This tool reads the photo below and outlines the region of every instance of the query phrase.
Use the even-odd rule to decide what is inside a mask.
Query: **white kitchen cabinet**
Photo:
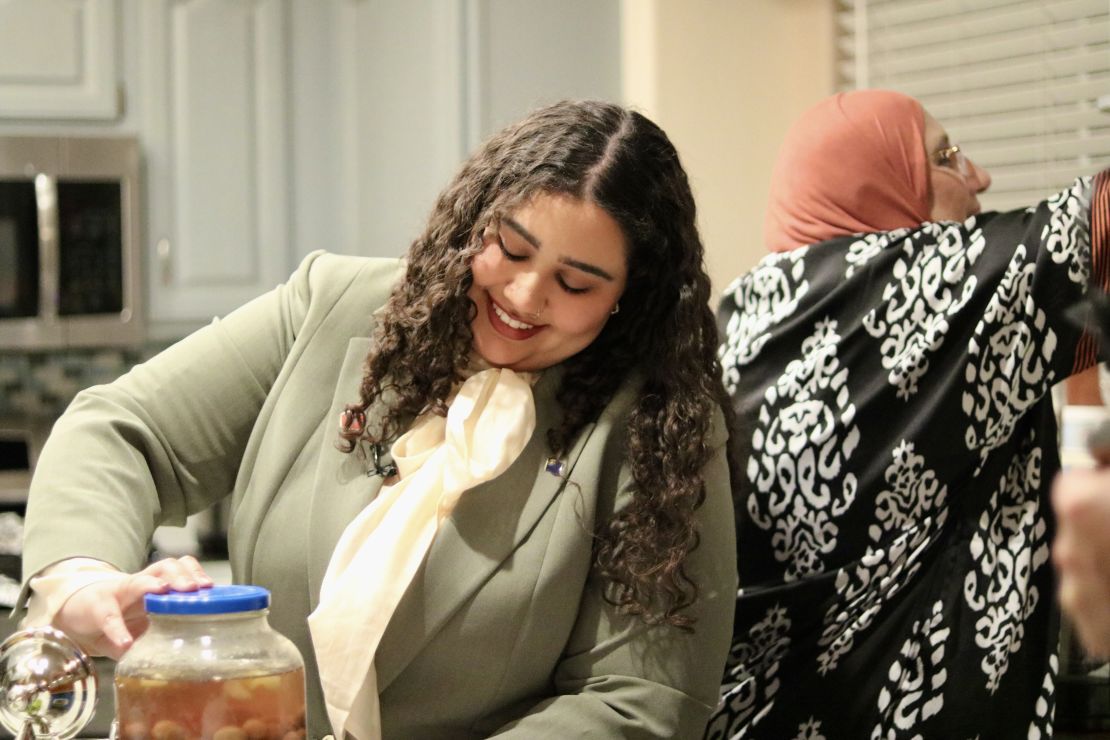
[[[308,142],[297,140],[298,156],[323,142],[339,147],[339,154],[323,153],[312,161],[335,161],[330,178],[320,178],[327,200],[313,232],[327,236],[320,243],[298,236],[296,250],[324,246],[332,250],[371,255],[400,255],[418,235],[435,200],[468,153],[485,138],[537,106],[562,99],[591,97],[619,101],[621,97],[620,0],[329,0],[334,26],[331,61],[336,71],[327,135]],[[299,230],[313,223],[311,193],[298,203],[309,206]]]
[[[116,34],[118,7],[114,0],[6,0],[0,3],[0,119],[112,119],[118,115]]]
[[[289,67],[289,5],[287,0],[143,0],[139,5],[138,81],[147,182],[147,270],[151,321],[202,321],[227,312],[284,280],[291,268],[290,234]]]
[[[436,197],[470,150],[489,134],[536,105],[566,97],[620,98],[620,0],[113,0],[0,0],[0,48],[33,49],[40,56],[0,54],[0,133],[131,134],[140,140],[144,162],[143,231],[148,319],[156,338],[170,338],[230,311],[285,279],[302,256],[315,249],[366,255],[400,256],[417,235]],[[34,77],[28,69],[58,77],[87,74],[100,81],[117,111],[113,120],[8,118],[3,82]],[[28,31],[33,43],[11,30],[17,26]]]
[[[194,320],[232,309],[285,277],[300,257],[315,249],[376,256],[402,255],[419,232],[437,196],[469,152],[490,134],[538,105],[565,98],[597,97],[617,101],[620,94],[620,0],[257,0],[143,0],[144,134],[150,159],[151,302],[155,320]],[[246,57],[248,28],[253,28],[255,66]]]

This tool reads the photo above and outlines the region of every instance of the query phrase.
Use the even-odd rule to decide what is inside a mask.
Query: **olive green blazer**
[[[231,495],[230,556],[235,581],[264,585],[274,593],[270,622],[299,646],[308,667],[309,736],[329,734],[307,626],[332,549],[348,522],[376,496],[381,484],[361,457],[337,450],[338,417],[345,403],[356,400],[375,316],[401,272],[399,261],[312,254],[289,282],[197,332],[112,383],[83,391],[57,424],[41,456],[31,490],[26,526],[25,577],[65,557],[92,556],[130,572],[143,568],[153,529],[160,524],[181,525],[187,515]],[[590,567],[594,525],[621,505],[631,478],[624,460],[626,419],[637,397],[632,383],[622,389],[566,456],[564,479],[545,471],[545,434],[561,416],[554,395],[560,371],[553,367],[536,384],[536,433],[515,463],[501,477],[466,492],[432,544],[425,562],[397,608],[376,655],[384,738],[419,738],[699,738],[714,704],[730,639],[736,581],[734,525],[721,418],[711,441],[717,453],[706,470],[707,498],[697,515],[701,541],[687,568],[699,588],[694,631],[647,625],[617,613],[605,600]]]

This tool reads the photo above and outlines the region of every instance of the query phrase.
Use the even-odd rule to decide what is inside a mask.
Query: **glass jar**
[[[145,595],[145,605],[150,621],[149,628],[122,657],[115,670],[117,736],[123,740],[189,740],[196,738],[216,740],[302,740],[305,735],[305,696],[303,659],[293,643],[270,627],[267,617],[271,594],[260,586],[214,586],[194,592],[174,592]]]

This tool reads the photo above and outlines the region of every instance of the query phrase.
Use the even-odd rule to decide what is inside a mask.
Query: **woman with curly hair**
[[[142,568],[151,531],[231,495],[230,554],[235,581],[266,586],[274,593],[270,619],[307,657],[308,736],[399,737],[698,737],[712,709],[731,631],[736,580],[724,394],[693,198],[677,154],[662,130],[640,114],[599,102],[565,102],[538,111],[483,144],[443,193],[405,261],[311,254],[283,286],[203,329],[113,383],[82,392],[58,424],[39,461],[28,510],[25,553],[29,622],[52,622],[95,651],[118,657],[144,626],[141,601],[146,592],[202,588],[211,582],[192,558],[168,559]]]

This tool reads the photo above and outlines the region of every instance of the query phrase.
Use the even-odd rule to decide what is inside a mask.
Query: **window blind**
[[[837,0],[837,74],[840,90],[866,87],[896,89],[918,98],[970,157],[991,172],[992,188],[980,198],[985,209],[1003,210],[1031,205],[1066,186],[1078,175],[1094,173],[1110,165],[1110,0]]]

